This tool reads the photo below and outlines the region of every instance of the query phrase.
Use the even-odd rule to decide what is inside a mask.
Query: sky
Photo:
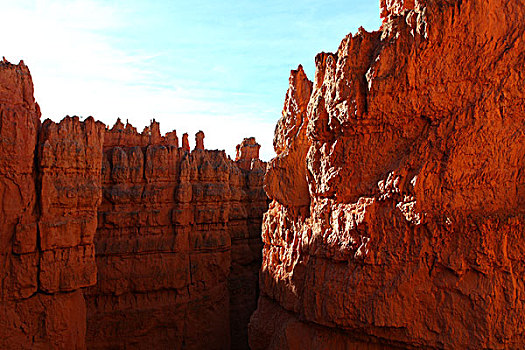
[[[205,147],[209,149],[224,149],[233,159],[236,145],[245,137],[255,136],[261,147],[261,159],[268,160],[274,156],[272,141],[276,122],[280,118],[290,72],[302,63],[309,78],[313,79],[315,55],[319,52],[335,52],[342,39],[362,26],[369,31],[380,28],[379,1],[345,0],[262,1],[246,0],[229,1],[201,0],[0,0],[0,54],[13,64],[23,60],[30,69],[35,87],[35,96],[41,108],[43,121],[46,117],[59,122],[65,115],[91,116],[112,127],[118,117],[127,120],[140,131],[154,118],[159,123],[163,134],[176,128],[179,138],[188,131],[191,147],[194,143],[194,135],[199,129],[205,132]]]

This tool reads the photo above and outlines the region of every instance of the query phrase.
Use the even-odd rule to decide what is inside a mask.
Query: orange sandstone
[[[188,134],[186,133],[183,134],[182,145],[182,149],[188,152],[190,152],[190,148],[188,138]]]
[[[201,131],[200,131],[195,134],[195,149],[198,150],[204,150],[204,138],[205,136],[203,132]]]
[[[256,305],[258,278],[261,256],[260,230],[263,212],[267,209],[267,198],[261,186],[266,164],[257,159],[251,159],[252,168],[230,160],[223,151],[205,151],[200,132],[197,144],[198,151],[190,152],[186,133],[180,149],[175,131],[162,136],[155,120],[140,133],[131,125],[118,120],[110,130],[90,117],[82,122],[76,117],[66,117],[59,124],[48,120],[40,124],[40,111],[33,97],[33,87],[29,70],[23,63],[12,65],[4,60],[0,65],[0,312],[0,349],[46,349],[181,348],[194,349],[215,347],[242,349],[247,347],[247,322]]]
[[[283,115],[277,126],[274,144],[277,156],[269,165],[264,186],[272,202],[263,222],[263,261],[258,309],[250,321],[250,344],[253,349],[379,349],[383,348],[520,349],[525,346],[522,317],[525,312],[525,287],[523,283],[525,244],[525,85],[522,72],[525,65],[525,7],[521,1],[451,0],[381,0],[383,21],[380,31],[369,33],[362,29],[344,38],[336,52],[317,55],[314,82],[309,84],[301,68],[292,72]]]

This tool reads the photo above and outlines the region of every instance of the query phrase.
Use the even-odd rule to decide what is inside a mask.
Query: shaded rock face
[[[48,121],[40,126],[40,111],[33,97],[33,87],[29,71],[23,63],[13,65],[3,61],[0,65],[0,190],[2,200],[0,204],[1,274],[0,305],[0,349],[85,349],[86,309],[81,288],[96,283],[96,270],[93,240],[96,228],[96,210],[101,197],[100,176],[103,135],[104,126],[91,118],[82,123],[76,118],[67,118],[58,124]]]
[[[337,53],[320,53],[316,58],[317,69],[310,94],[301,94],[309,85],[301,70],[293,71],[282,117],[277,126],[274,145],[278,156],[269,164],[264,187],[273,200],[263,222],[263,261],[258,309],[249,322],[250,344],[253,349],[400,348],[524,348],[522,316],[525,311],[525,287],[523,283],[525,242],[525,86],[522,73],[525,65],[525,28],[522,23],[525,7],[522,1],[412,1],[381,0],[383,21],[381,30],[370,34],[362,30],[343,39]],[[280,185],[278,178],[286,179],[287,186]]]
[[[76,118],[67,117],[58,124],[48,120],[43,123],[39,139],[39,153],[38,153],[40,197],[39,244],[43,253],[40,266],[40,290],[50,293],[75,290],[95,284],[97,280],[95,259],[94,238],[97,225],[97,208],[101,200],[101,174],[102,146],[104,138],[104,125],[90,118],[83,123]]]
[[[190,153],[183,149],[159,142],[142,147],[128,147],[124,138],[121,145],[112,144],[104,149],[102,176],[103,198],[99,211],[98,227],[95,240],[98,271],[98,283],[87,291],[88,319],[87,346],[92,349],[129,348],[181,348],[196,349],[211,348],[222,349],[247,347],[247,326],[251,313],[256,309],[258,277],[261,259],[260,230],[263,212],[267,209],[267,199],[262,188],[264,165],[259,159],[257,166],[243,170],[230,160],[223,151],[209,151],[198,148]],[[202,141],[202,131],[196,137]],[[109,134],[119,132],[112,129]]]
[[[266,164],[252,157],[249,166],[230,160],[223,151],[204,150],[202,131],[197,136],[197,149],[189,153],[186,133],[180,149],[175,131],[161,136],[158,122],[153,121],[141,134],[129,124],[124,125],[119,119],[111,130],[90,118],[82,122],[76,117],[67,117],[58,124],[48,120],[41,124],[39,109],[33,98],[33,87],[29,70],[24,64],[15,65],[0,61],[0,315],[0,349],[73,349],[156,348],[160,349],[247,348],[247,326],[250,315],[256,309],[261,250],[260,230],[263,212],[267,210],[267,198],[262,187]]]
[[[205,149],[204,144],[204,138],[205,136],[203,132],[201,131],[200,131],[196,133],[195,138],[195,149],[198,150],[203,150]]]

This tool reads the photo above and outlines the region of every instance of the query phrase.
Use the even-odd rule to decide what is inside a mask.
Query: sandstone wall
[[[523,77],[525,40],[524,1],[438,0],[419,1],[381,0],[383,24],[379,32],[360,31],[343,39],[337,52],[317,55],[314,82],[310,83],[301,68],[292,72],[283,115],[277,126],[274,144],[277,156],[269,165],[264,187],[273,201],[263,221],[263,260],[259,306],[250,323],[250,344],[253,349],[412,348],[502,348],[517,349],[525,347],[523,316],[525,309],[524,263],[525,213],[525,87]]]
[[[0,315],[0,349],[103,349],[126,348],[247,349],[247,324],[257,302],[258,273],[261,261],[260,227],[267,200],[262,184],[266,164],[257,159],[259,147],[253,139],[246,139],[238,148],[242,155],[236,163],[222,151],[204,150],[204,132],[197,133],[197,149],[190,153],[186,133],[180,149],[175,131],[162,136],[155,121],[140,134],[130,125],[118,121],[110,131],[91,117],[82,122],[76,117],[67,117],[58,124],[48,120],[41,124],[39,108],[33,97],[33,87],[29,70],[22,62],[17,66],[4,61],[0,63]]]
[[[2,201],[0,205],[1,278],[0,301],[0,349],[85,349],[85,330],[86,308],[81,288],[97,283],[93,241],[96,228],[96,209],[100,199],[100,181],[101,147],[103,140],[103,125],[90,119],[82,123],[76,118],[66,118],[59,125],[49,121],[40,126],[40,111],[33,97],[33,87],[29,71],[23,63],[14,66],[5,61],[0,64],[0,189]]]
[[[96,237],[96,256],[98,268],[98,284],[87,291],[88,311],[88,347],[92,349],[125,348],[155,348],[222,349],[247,347],[246,328],[250,315],[256,309],[258,274],[261,258],[260,230],[263,212],[267,209],[267,200],[262,187],[264,164],[258,160],[258,151],[252,166],[242,170],[221,151],[204,150],[201,137],[199,149],[190,152],[169,143],[152,132],[150,140],[140,146],[129,147],[133,140],[146,139],[129,127],[115,127],[106,133],[102,174],[103,198],[98,215],[98,227]],[[158,130],[153,122],[151,130]]]

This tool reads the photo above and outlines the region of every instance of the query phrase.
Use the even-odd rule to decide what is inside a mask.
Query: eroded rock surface
[[[308,84],[300,69],[292,72],[283,115],[277,126],[274,145],[278,156],[269,165],[264,189],[273,200],[263,222],[264,249],[259,306],[250,323],[251,349],[400,348],[524,348],[525,342],[522,316],[525,311],[525,287],[523,283],[525,242],[525,86],[523,78],[525,63],[525,28],[522,23],[525,10],[523,1],[419,1],[381,0],[383,21],[380,31],[369,33],[362,29],[344,38],[336,53],[320,53],[316,58],[317,67],[311,92],[304,97]]]
[[[140,133],[127,122],[125,126],[120,120],[110,129],[91,117],[81,122],[78,117],[67,117],[58,123],[47,120],[40,124],[40,111],[33,97],[33,87],[29,70],[22,62],[16,66],[4,61],[0,63],[0,315],[0,349],[113,349],[117,348],[162,349],[245,349],[248,345],[246,326],[257,302],[258,273],[261,261],[261,220],[268,203],[262,185],[266,164],[258,159],[258,154],[251,154],[235,163],[222,151],[204,150],[202,131],[196,135],[196,150],[189,152],[188,136],[184,134],[181,149],[175,131],[161,135],[158,123],[154,121]],[[258,146],[254,139],[250,147]]]
[[[238,165],[243,169],[247,170],[253,167],[258,167],[262,164],[259,160],[259,151],[261,146],[257,143],[254,137],[246,138],[236,147],[236,156],[235,160]]]
[[[202,141],[204,134],[200,131],[196,136],[197,143],[196,150],[191,152],[158,139],[142,147],[129,145],[123,137],[120,144],[104,145],[104,156],[102,173],[103,199],[100,207],[96,243],[96,254],[98,269],[98,284],[87,291],[88,309],[88,347],[92,349],[107,349],[116,347],[137,348],[155,348],[222,349],[247,347],[246,327],[251,313],[256,309],[258,274],[261,258],[260,228],[263,214],[267,207],[267,200],[262,187],[264,164],[258,160],[260,166],[242,170],[221,151],[204,150]],[[107,134],[118,132],[114,126]],[[110,135],[109,140],[118,139]]]
[[[101,195],[100,172],[104,126],[91,118],[82,123],[76,118],[65,118],[59,125],[48,120],[40,126],[40,111],[33,97],[33,87],[29,71],[25,64],[13,65],[5,61],[0,64],[0,192],[2,200],[0,204],[1,275],[0,304],[0,349],[85,349],[86,309],[81,288],[96,284],[96,270],[93,240],[97,224],[96,214]]]

